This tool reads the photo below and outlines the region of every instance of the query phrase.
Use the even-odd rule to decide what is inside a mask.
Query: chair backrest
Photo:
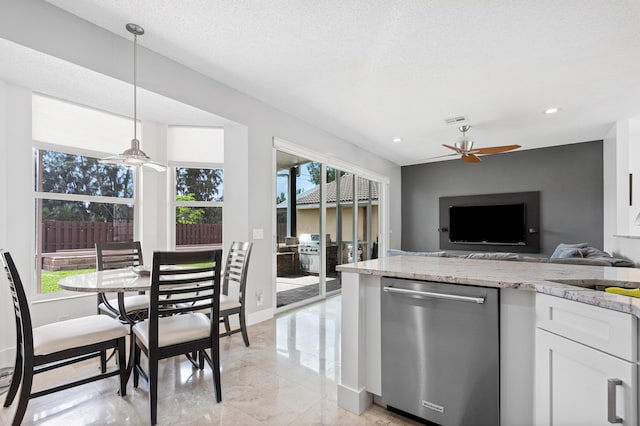
[[[140,241],[134,241],[132,242],[98,242],[95,244],[96,250],[96,259],[98,271],[143,265],[143,259]]]
[[[28,360],[32,357],[34,352],[33,345],[33,338],[32,323],[28,303],[22,282],[12,257],[8,251],[2,251],[2,260],[7,276],[10,285],[10,289],[14,307],[16,328],[17,346],[16,350],[22,350],[24,359]]]
[[[188,251],[154,252],[151,276],[151,284],[149,308],[149,345],[154,346],[157,342],[159,317],[176,315],[210,309],[211,318],[219,318],[220,286],[221,279],[220,275],[222,254],[222,250],[208,250],[206,251]]]
[[[242,242],[234,241],[231,245],[227,258],[224,272],[222,293],[228,296],[229,294],[229,287],[232,282],[238,285],[239,297],[240,303],[244,303],[248,268],[253,242]]]

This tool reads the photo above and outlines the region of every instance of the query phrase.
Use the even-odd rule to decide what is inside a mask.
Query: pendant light
[[[144,35],[144,29],[138,25],[130,23],[126,25],[127,31],[134,35],[134,118],[133,122],[134,126],[134,137],[131,141],[131,147],[120,154],[104,158],[99,161],[102,163],[117,164],[121,164],[133,166],[143,166],[148,167],[157,171],[162,171],[166,170],[166,166],[160,163],[151,160],[149,156],[145,152],[140,149],[140,142],[137,138],[137,92],[136,67],[137,35]]]

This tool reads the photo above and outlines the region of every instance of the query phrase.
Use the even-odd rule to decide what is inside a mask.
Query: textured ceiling
[[[426,158],[450,153],[441,144],[451,144],[460,136],[455,126],[446,125],[444,119],[465,114],[473,126],[469,134],[478,147],[519,143],[525,149],[602,139],[616,120],[640,114],[640,2],[636,0],[540,0],[536,1],[478,0],[435,1],[419,0],[287,0],[184,0],[179,2],[151,0],[47,0],[52,4],[128,39],[124,26],[129,21],[144,26],[146,33],[138,42],[147,48],[178,61],[213,78],[402,165],[421,162]],[[552,105],[562,109],[558,114],[545,115],[541,112]],[[401,143],[390,142],[396,137],[403,138]]]

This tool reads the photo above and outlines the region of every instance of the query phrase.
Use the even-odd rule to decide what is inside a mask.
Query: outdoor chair
[[[221,250],[209,250],[205,251],[154,252],[151,281],[149,317],[133,326],[134,344],[134,365],[133,372],[134,388],[138,387],[140,375],[148,382],[151,425],[156,424],[157,419],[158,367],[159,360],[184,355],[189,359],[196,368],[204,369],[205,358],[212,370],[216,399],[219,403],[222,398],[221,391],[219,345],[219,321]],[[142,351],[148,359],[148,373],[141,367],[141,355]],[[207,308],[209,315],[197,312]],[[211,350],[211,357],[205,350]]]
[[[224,324],[226,332],[220,336],[228,336],[235,333],[241,332],[246,347],[250,346],[247,332],[245,306],[246,287],[249,262],[253,243],[249,242],[240,242],[234,241],[231,246],[228,254],[224,271],[222,290],[222,294],[220,300],[220,319]],[[232,331],[230,325],[229,316],[238,314],[239,318],[240,327]],[[229,289],[230,285],[237,286],[238,296],[234,297],[229,296]]]
[[[16,426],[21,424],[30,399],[46,395],[102,379],[118,375],[120,379],[120,395],[125,397],[127,379],[125,355],[125,338],[128,333],[128,328],[116,320],[104,315],[94,315],[52,323],[38,327],[32,327],[30,312],[23,285],[13,260],[9,252],[2,251],[2,259],[10,287],[14,309],[16,328],[16,358],[11,383],[6,396],[4,407],[10,407],[20,389],[18,401],[12,424]],[[111,348],[118,352],[118,368],[108,372],[102,370],[100,374],[95,375],[32,392],[33,375],[97,357]]]
[[[95,244],[96,252],[96,262],[98,271],[131,267],[143,266],[143,258],[140,241],[134,241],[132,242],[99,242]],[[136,295],[129,295],[124,297],[124,307],[127,317],[134,321],[144,320],[147,316],[149,300],[148,296],[143,291]],[[124,323],[129,323],[121,313],[117,297],[107,299],[105,293],[98,293],[98,313],[102,313],[118,319]]]

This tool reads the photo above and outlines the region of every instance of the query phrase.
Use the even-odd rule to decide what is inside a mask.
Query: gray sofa
[[[635,263],[628,259],[618,258],[612,256],[605,252],[587,245],[587,243],[579,243],[577,244],[559,244],[553,254],[549,257],[542,257],[528,256],[515,253],[505,252],[482,252],[462,253],[446,251],[421,252],[407,251],[393,249],[387,250],[387,256],[405,255],[418,256],[443,257],[451,257],[473,259],[500,260],[511,261],[522,261],[542,263],[555,263],[622,267],[634,267]]]

